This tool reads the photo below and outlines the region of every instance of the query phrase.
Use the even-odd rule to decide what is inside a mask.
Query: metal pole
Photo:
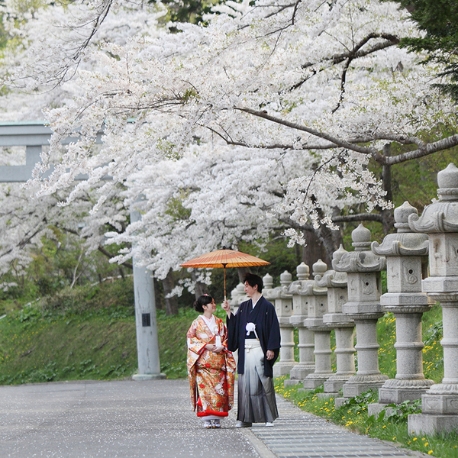
[[[156,313],[154,282],[151,274],[146,268],[137,266],[134,256],[133,263],[134,292],[135,304],[136,328],[138,363],[138,373],[133,375],[133,380],[142,381],[140,380],[161,379],[166,378],[165,374],[160,372],[160,363],[158,339]],[[130,211],[131,219],[131,223],[141,220],[141,213],[136,209],[132,207]]]

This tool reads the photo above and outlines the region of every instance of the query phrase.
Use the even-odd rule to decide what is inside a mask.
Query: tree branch
[[[336,216],[332,217],[332,222],[337,223],[349,222],[366,221],[373,221],[382,223],[383,221],[382,215],[378,214],[368,213],[360,213],[362,214],[348,215]]]
[[[370,40],[376,38],[380,38],[383,34],[377,34],[373,33],[370,34],[354,46],[352,50],[348,54],[348,58],[344,59],[346,60],[342,73],[341,78],[341,91],[340,95],[339,100],[336,107],[332,111],[333,114],[339,109],[343,101],[345,92],[346,75],[352,61],[364,55],[370,54],[380,49],[392,46],[395,44],[399,43],[399,39],[397,37],[390,35],[390,40],[384,43],[378,44],[372,47],[366,51],[360,51],[363,46]]]
[[[330,149],[338,147],[342,147],[353,151],[372,156],[375,161],[381,165],[392,165],[405,162],[427,156],[434,153],[448,149],[458,145],[458,134],[427,144],[417,137],[407,137],[403,135],[389,134],[380,133],[347,140],[340,139],[326,133],[270,115],[265,111],[259,111],[248,108],[234,107],[235,110],[241,111],[272,122],[301,131],[306,132],[316,137],[329,141],[329,144],[310,145],[302,144],[300,148],[305,150],[320,149]],[[403,153],[393,156],[386,157],[374,148],[359,145],[359,143],[364,143],[377,140],[391,140],[405,145],[415,143],[419,148],[415,150]],[[256,148],[273,149],[273,148],[290,149],[298,150],[299,148],[289,145],[280,144],[268,145],[247,145],[241,142],[232,144]]]
[[[341,147],[365,154],[373,155],[374,157],[380,155],[375,148],[369,147],[363,147],[335,137],[331,135],[321,132],[303,125],[301,125],[270,115],[265,111],[259,111],[248,108],[238,107],[234,107],[234,109],[243,112],[262,118],[281,125],[305,132],[322,139],[330,141],[336,147]]]
[[[378,51],[398,44],[401,40],[397,36],[390,34],[383,33],[379,34],[375,33],[371,33],[355,45],[351,51],[335,55],[325,59],[324,62],[329,62],[333,65],[341,63],[347,60],[342,76],[342,84],[345,84],[346,72],[352,60],[359,58],[364,57]],[[305,83],[309,78],[322,70],[313,69],[313,75],[304,78],[290,88],[290,91],[297,89]],[[374,45],[365,50],[360,49],[371,40],[381,38],[387,40],[385,41]],[[318,64],[322,64],[322,62],[309,62],[301,66],[303,70]]]
[[[110,259],[111,259],[115,256],[101,246],[99,244],[98,251],[100,252]],[[121,264],[123,265],[121,266],[129,267],[127,268],[133,269],[133,265],[130,263],[125,262]]]
[[[379,162],[383,165],[392,165],[427,156],[434,153],[448,149],[458,145],[458,134],[456,134],[445,138],[425,145],[416,150],[400,154],[396,156],[387,157]]]

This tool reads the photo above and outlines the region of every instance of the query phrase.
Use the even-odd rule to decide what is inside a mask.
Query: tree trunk
[[[246,274],[250,272],[250,268],[248,267],[239,267],[238,269],[237,267],[238,275],[238,276],[240,283],[243,283],[244,279]]]
[[[178,312],[178,301],[176,296],[168,297],[168,294],[174,289],[175,283],[172,270],[169,271],[165,279],[162,280],[163,287],[164,293],[164,299],[166,311],[166,315],[176,315]]]
[[[200,282],[196,282],[195,285],[195,298],[197,299],[201,296],[208,293],[208,286],[205,284]],[[193,281],[196,281],[196,277],[197,277],[195,272],[194,269],[191,273],[191,277]]]
[[[385,163],[382,168],[382,178],[383,188],[386,193],[385,200],[392,202],[393,199],[392,184],[391,165]],[[389,209],[381,209],[382,223],[384,234],[391,232],[394,227],[394,215],[393,210]],[[385,157],[391,156],[391,144],[385,144],[383,149],[383,153]]]
[[[320,259],[325,262],[328,257],[324,249],[323,242],[318,234],[318,231],[305,231],[305,241],[306,245],[304,248],[304,256],[303,261],[308,265],[310,269],[310,274],[312,271],[312,265]]]
[[[332,268],[332,260],[333,254],[339,247],[342,242],[342,235],[341,230],[332,230],[328,227],[323,225],[317,230],[305,231],[305,238],[307,246],[304,248],[303,261],[310,267],[310,274],[312,274],[312,265],[320,259],[327,264],[329,270]],[[336,210],[336,214],[338,214],[338,210]]]

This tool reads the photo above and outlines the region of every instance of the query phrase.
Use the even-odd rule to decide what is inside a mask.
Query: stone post
[[[290,324],[290,317],[292,313],[292,297],[288,291],[290,283],[291,285],[292,275],[286,271],[280,275],[280,287],[274,290],[275,303],[275,307],[280,326],[281,340],[281,345],[279,359],[274,366],[274,376],[280,376],[288,374],[295,365],[294,350],[294,328],[292,324]]]
[[[298,328],[298,345],[299,361],[292,369],[290,373],[290,379],[284,382],[285,386],[294,385],[302,381],[308,375],[314,372],[315,368],[314,359],[314,337],[313,332],[306,328],[303,323],[308,315],[308,297],[305,293],[307,290],[307,283],[313,283],[313,280],[309,280],[309,267],[303,262],[296,268],[298,280],[290,284],[289,292],[292,296],[293,306],[292,316],[290,318],[290,322],[294,327]]]
[[[321,385],[332,375],[331,362],[331,350],[330,339],[331,329],[323,323],[323,316],[327,311],[327,288],[318,286],[314,279],[313,283],[309,283],[307,292],[309,299],[308,316],[304,321],[305,326],[314,333],[314,340],[315,370],[303,380],[303,385],[305,389],[314,389]],[[313,266],[313,272],[314,278],[319,275],[323,275],[327,269],[327,265],[319,259]]]
[[[324,383],[324,391],[321,395],[329,397],[331,396],[335,397],[344,384],[351,376],[355,374],[355,362],[354,333],[355,323],[350,317],[342,312],[342,305],[347,302],[347,273],[333,270],[329,270],[322,276],[317,276],[316,281],[318,286],[327,288],[328,308],[327,312],[323,317],[323,323],[335,331],[335,335],[336,345],[335,349],[336,361],[336,373],[330,376]],[[333,255],[333,262],[338,262],[343,255],[348,252],[341,246]]]
[[[425,208],[420,218],[415,215],[409,215],[409,224],[412,230],[428,234],[429,244],[429,271],[430,276],[422,281],[422,290],[427,293],[432,299],[440,302],[443,314],[443,337],[441,344],[443,348],[444,368],[444,377],[441,383],[432,385],[426,393],[422,395],[422,414],[409,415],[408,424],[409,434],[435,434],[445,432],[458,432],[458,170],[455,165],[449,164],[446,169],[438,172],[438,195],[439,199]]]
[[[407,400],[419,399],[434,382],[430,380],[426,380],[423,373],[423,365],[422,352],[423,347],[421,322],[423,313],[429,310],[431,306],[431,301],[426,294],[421,291],[422,268],[427,260],[428,248],[428,235],[419,233],[412,233],[409,227],[408,220],[409,215],[417,215],[417,210],[406,201],[402,206],[395,209],[394,213],[396,233],[387,235],[380,246],[377,242],[372,242],[372,250],[375,254],[385,256],[387,260],[387,293],[381,296],[380,301],[384,311],[393,313],[396,319],[396,374],[395,379],[387,380],[379,390],[379,402],[369,406],[369,414],[373,415],[378,413],[389,404],[395,403],[399,404]]]
[[[355,321],[356,329],[356,346],[358,362],[358,369],[356,374],[350,377],[343,387],[343,398],[336,398],[336,406],[340,406],[346,398],[354,397],[370,389],[379,389],[387,378],[379,372],[377,335],[376,328],[378,319],[383,315],[380,303],[381,287],[380,273],[385,267],[386,263],[385,258],[376,255],[370,251],[370,243],[371,235],[369,230],[361,224],[351,233],[355,251],[343,254],[340,259],[333,262],[334,269],[339,272],[347,272],[348,294],[348,301],[342,307],[342,311]]]

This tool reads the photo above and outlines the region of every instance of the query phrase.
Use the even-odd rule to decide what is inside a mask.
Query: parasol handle
[[[224,288],[224,303],[226,300],[226,265],[228,265],[223,263],[223,274],[224,282],[223,280]]]

